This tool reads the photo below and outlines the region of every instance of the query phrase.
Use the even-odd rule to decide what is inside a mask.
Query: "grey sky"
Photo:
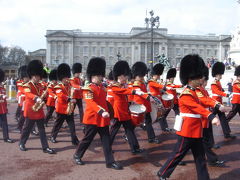
[[[160,27],[164,28],[168,28],[168,32],[172,34],[206,34],[210,33],[221,34],[230,34],[240,23],[240,6],[236,0],[43,0],[39,1],[33,0],[0,0],[0,43],[4,45],[18,45],[27,51],[32,51],[41,48],[46,48],[45,35],[47,29],[80,29],[84,32],[129,32],[132,27],[143,27],[146,15],[146,11],[153,9],[156,15],[160,16]]]

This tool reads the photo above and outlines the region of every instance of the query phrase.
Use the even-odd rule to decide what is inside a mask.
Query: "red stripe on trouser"
[[[163,175],[168,168],[176,158],[178,156],[179,156],[180,153],[177,153],[173,159],[174,160],[170,161],[169,165],[167,166],[165,170],[160,174]],[[181,138],[183,138],[179,149],[178,152],[181,152],[184,139],[184,137]]]

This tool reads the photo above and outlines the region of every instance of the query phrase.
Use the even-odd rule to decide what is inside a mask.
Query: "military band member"
[[[82,96],[82,92],[81,88],[83,84],[82,79],[81,81],[80,77],[82,70],[82,64],[80,63],[74,63],[72,67],[72,69],[73,77],[71,78],[70,79],[71,86],[74,88],[74,93],[73,98],[77,100],[76,101],[74,108],[74,110],[76,106],[78,107],[80,119],[80,123],[82,123],[83,117],[83,111]]]
[[[224,161],[219,160],[219,159],[216,153],[212,151],[212,149],[214,145],[214,141],[212,124],[207,118],[203,118],[202,124],[203,128],[203,144],[207,159],[209,165],[212,166],[220,167],[224,166]],[[225,107],[215,100],[210,97],[206,89],[204,88],[208,85],[207,84],[209,77],[209,71],[207,66],[205,66],[203,70],[203,77],[200,82],[200,86],[196,88],[196,93],[199,99],[201,104],[207,109],[212,108],[214,108],[222,112],[224,112],[226,111]]]
[[[173,151],[173,152],[166,162],[162,167],[158,173],[159,178],[162,180],[169,178],[172,173],[178,164],[191,148],[193,154],[196,166],[198,180],[209,180],[209,176],[206,164],[204,149],[202,141],[202,130],[203,132],[202,123],[202,117],[206,118],[214,123],[219,124],[219,120],[209,111],[204,108],[200,103],[197,95],[195,90],[200,84],[200,80],[203,75],[202,69],[205,65],[202,59],[197,55],[187,55],[181,60],[180,67],[180,79],[183,85],[186,85],[186,87],[181,94],[179,98],[179,102],[180,116],[178,116],[177,122],[180,123],[180,128],[176,131],[177,137],[177,142]]]
[[[25,151],[27,150],[25,146],[26,143],[29,137],[31,131],[35,123],[37,124],[43,151],[45,153],[54,154],[55,152],[53,149],[49,148],[46,136],[44,125],[44,114],[43,107],[39,106],[43,101],[43,94],[46,94],[43,92],[43,88],[39,82],[43,73],[43,65],[41,61],[37,60],[33,60],[31,61],[30,61],[27,67],[27,72],[31,80],[27,83],[24,85],[25,97],[25,102],[24,115],[26,119],[19,143],[19,147],[21,151]],[[40,110],[34,109],[35,105],[38,105],[39,109]]]
[[[236,67],[234,75],[237,77],[236,79],[233,83],[233,90],[232,97],[233,95],[232,99],[231,104],[232,102],[232,109],[228,114],[226,118],[228,122],[229,121],[238,113],[240,116],[240,66],[239,66],[237,67]]]
[[[225,65],[221,62],[217,62],[213,65],[212,70],[212,76],[215,78],[211,85],[212,97],[214,99],[222,104],[222,97],[228,97],[231,95],[229,94],[224,92],[223,88],[222,88],[220,80],[221,80],[225,70]],[[213,113],[218,115],[220,120],[222,129],[224,134],[224,137],[227,138],[233,139],[237,137],[230,134],[230,132],[231,132],[228,121],[226,119],[225,113],[215,109],[213,112]]]
[[[129,110],[129,105],[127,95],[136,94],[143,94],[143,92],[141,92],[128,88],[127,87],[127,82],[130,71],[129,64],[125,61],[119,61],[114,65],[113,70],[113,76],[116,83],[112,84],[112,93],[114,101],[113,105],[114,113],[114,118],[113,123],[110,129],[111,145],[112,145],[116,135],[120,127],[122,126],[124,127],[126,136],[131,149],[132,154],[135,154],[140,153],[144,150],[140,149],[139,144],[134,131],[134,126],[131,121],[131,116]]]
[[[73,115],[74,105],[76,101],[73,97],[73,93],[74,91],[70,84],[69,79],[71,76],[71,71],[69,65],[65,63],[63,63],[58,66],[57,71],[57,76],[59,81],[60,81],[54,88],[57,98],[55,109],[56,113],[57,113],[57,117],[54,123],[51,134],[50,141],[53,143],[57,143],[56,139],[59,132],[65,120],[66,120],[67,123],[70,130],[71,137],[71,141],[73,145],[78,145],[79,141],[76,135],[75,128],[74,118]]]
[[[109,129],[110,121],[108,109],[106,99],[106,91],[102,84],[102,81],[105,74],[106,63],[104,59],[96,57],[91,59],[88,64],[87,70],[87,74],[90,84],[89,84],[83,88],[83,97],[86,103],[85,113],[83,120],[83,124],[85,124],[85,133],[83,138],[79,144],[74,155],[74,160],[76,164],[80,165],[84,165],[84,163],[81,159],[85,153],[97,133],[99,133],[102,144],[105,158],[106,162],[106,167],[109,168],[118,169],[116,170],[122,169],[122,166],[115,161],[113,156],[112,149],[110,143],[110,138]]]
[[[114,104],[114,99],[112,90],[112,86],[115,82],[113,77],[113,73],[114,72],[110,71],[108,76],[108,80],[107,93],[107,101],[111,104],[112,108]]]
[[[13,140],[9,138],[8,128],[7,115],[8,111],[7,106],[7,100],[6,91],[3,85],[2,84],[3,80],[4,82],[5,74],[4,72],[1,68],[0,71],[0,122],[2,129],[3,134],[3,138],[4,142],[11,143],[15,142]]]
[[[49,77],[49,81],[50,81],[47,88],[48,94],[46,105],[47,107],[47,112],[45,118],[45,126],[47,127],[48,122],[52,117],[52,115],[55,109],[55,104],[57,97],[55,93],[54,87],[57,85],[57,71],[58,70],[54,69],[50,72]]]
[[[17,96],[18,104],[15,115],[15,118],[18,123],[22,109],[22,105],[20,101],[21,101],[21,92],[19,88],[23,87],[22,86],[22,81],[23,81],[21,77],[21,70],[22,66],[18,68],[18,78],[19,78],[16,82]]]
[[[147,73],[147,67],[145,63],[138,61],[132,67],[132,73],[133,77],[135,80],[133,86],[133,87],[135,90],[139,90],[147,94],[145,97],[143,96],[134,95],[133,100],[136,104],[143,104],[146,108],[145,121],[147,134],[149,143],[154,143],[158,144],[160,143],[159,139],[156,138],[152,124],[152,121],[150,113],[151,111],[150,97],[147,93],[147,89],[144,81],[144,77]]]
[[[173,95],[174,97],[173,101],[173,105],[172,109],[173,109],[175,113],[175,116],[180,114],[179,113],[178,99],[177,95],[176,88],[180,88],[184,87],[182,85],[178,85],[174,84],[174,80],[176,76],[177,71],[176,70],[175,68],[172,68],[168,70],[166,77],[166,87],[171,89],[167,89],[166,92]],[[171,110],[171,109],[168,109],[165,114],[163,118],[164,119],[163,122],[166,121],[167,123],[166,119]],[[173,130],[167,127],[165,130],[167,131],[171,131]]]

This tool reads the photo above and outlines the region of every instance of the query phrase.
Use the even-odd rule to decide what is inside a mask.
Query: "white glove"
[[[219,110],[222,112],[227,112],[227,110],[225,106],[221,105],[220,104]]]
[[[105,112],[102,113],[102,117],[105,118],[106,118],[110,117],[109,113],[105,111]]]
[[[38,97],[36,100],[36,102],[40,103],[42,101],[41,98]]]
[[[170,87],[166,87],[167,90],[174,90],[174,88]]]
[[[3,95],[2,98],[5,99],[8,97],[5,95]]]
[[[140,90],[136,90],[135,93],[135,94],[140,96],[144,94],[144,92]]]
[[[212,121],[212,124],[215,125],[219,126],[220,124],[220,123],[219,119],[215,117]]]

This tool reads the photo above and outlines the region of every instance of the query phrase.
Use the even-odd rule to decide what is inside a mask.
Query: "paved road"
[[[136,131],[141,147],[146,151],[140,155],[131,155],[128,144],[122,139],[123,131],[119,133],[113,146],[115,159],[120,162],[124,166],[124,170],[118,171],[105,168],[105,163],[100,140],[98,134],[83,158],[87,165],[82,166],[78,166],[73,163],[72,158],[75,148],[71,143],[69,133],[67,129],[62,129],[57,139],[59,142],[56,144],[49,143],[50,147],[55,148],[58,154],[54,155],[44,154],[41,150],[39,137],[31,136],[26,145],[29,151],[21,152],[18,148],[19,133],[15,132],[16,122],[13,117],[16,108],[16,104],[9,104],[9,113],[8,118],[10,129],[10,137],[17,141],[13,144],[7,144],[2,141],[2,132],[0,132],[0,152],[1,156],[0,161],[0,180],[69,180],[131,180],[153,180],[158,179],[155,174],[166,160],[176,141],[174,134],[162,133],[158,123],[154,124],[155,131],[162,142],[158,145],[147,143],[146,136],[146,132],[139,128]],[[230,123],[232,132],[239,137],[234,140],[224,140],[221,128],[214,128],[215,137],[215,141],[223,147],[216,151],[220,159],[226,160],[226,167],[222,168],[216,168],[208,167],[211,179],[218,180],[240,180],[240,119],[237,115]],[[191,152],[183,159],[189,163],[185,166],[178,166],[175,170],[171,177],[172,180],[196,180],[196,171]],[[80,140],[83,135],[78,118],[75,118],[77,133]],[[169,126],[173,127],[173,112],[171,112],[169,119]],[[45,128],[48,136],[53,124],[51,120],[50,127]]]

